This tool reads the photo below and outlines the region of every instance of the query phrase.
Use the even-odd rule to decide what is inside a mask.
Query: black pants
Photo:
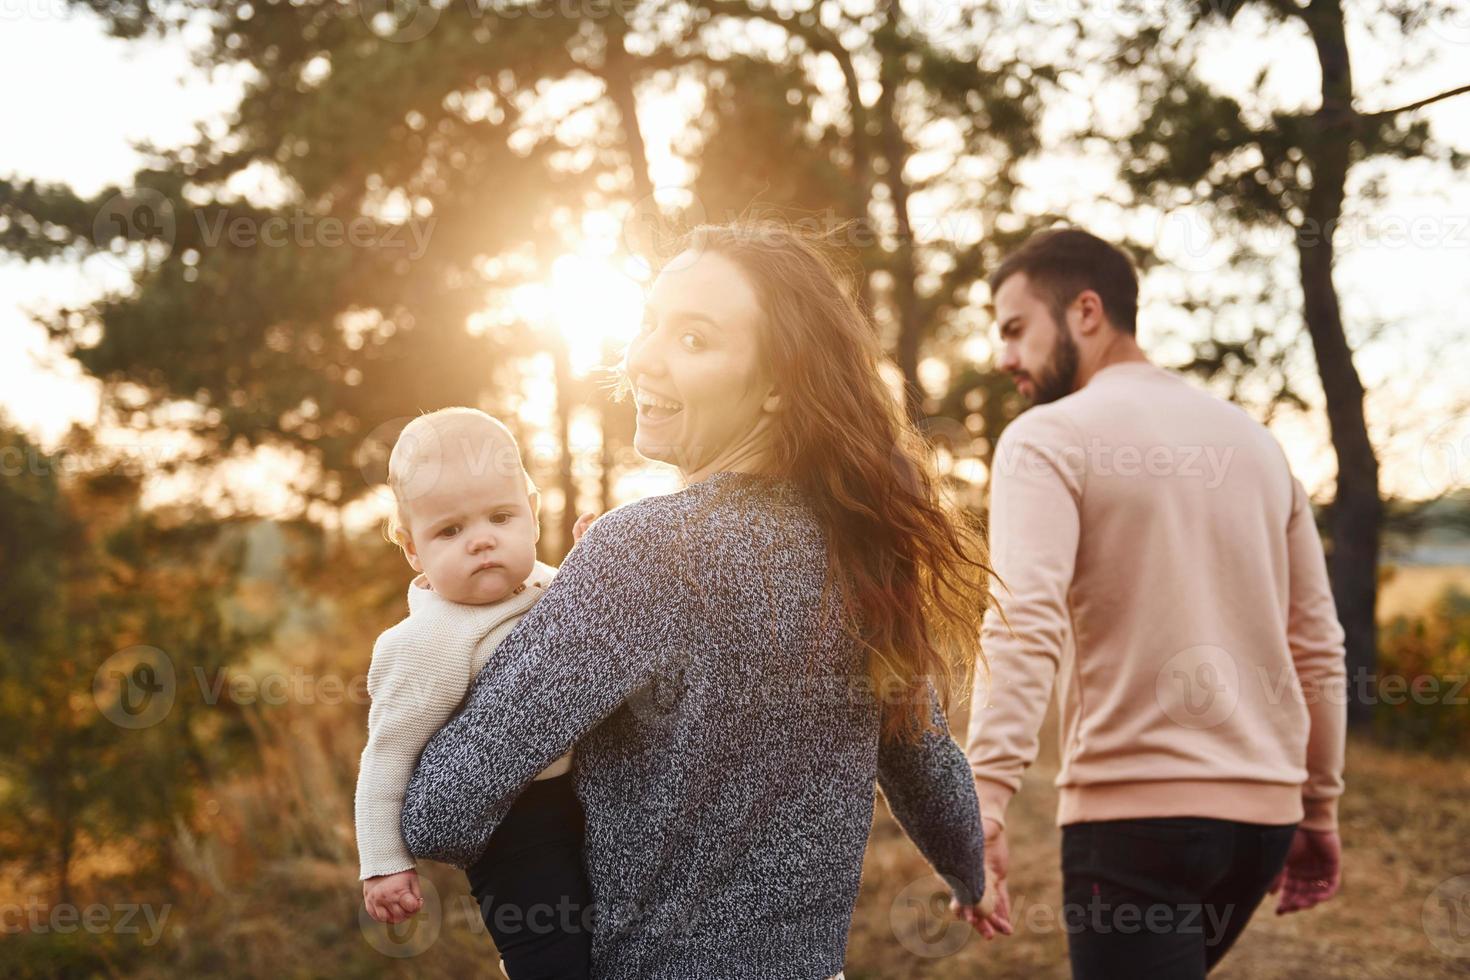
[[[1218,963],[1241,933],[1275,876],[1281,871],[1297,825],[1266,825],[1205,818],[1186,817],[1096,821],[1065,825],[1062,839],[1063,922],[1069,938],[1069,954],[1074,980],[1107,980],[1145,977],[1154,980],[1198,980]]]
[[[478,861],[465,871],[472,891],[511,980],[580,980],[590,975],[592,898],[582,862],[584,816],[569,774],[530,783],[516,800]]]

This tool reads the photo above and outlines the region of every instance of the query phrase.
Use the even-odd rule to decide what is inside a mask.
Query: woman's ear
[[[774,414],[780,410],[781,396],[773,391],[764,400],[762,404],[762,410],[767,413]]]

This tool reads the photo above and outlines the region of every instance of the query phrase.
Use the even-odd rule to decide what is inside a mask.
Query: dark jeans
[[[1281,871],[1297,825],[1266,825],[1205,818],[1185,817],[1082,822],[1062,827],[1063,922],[1069,937],[1069,953],[1074,980],[1105,980],[1146,977],[1155,980],[1198,980],[1219,962],[1246,925],[1274,877]]]
[[[591,932],[593,924],[592,896],[583,865],[584,816],[569,774],[530,783],[521,793],[476,863],[466,870],[471,889],[511,980],[582,980],[590,975]]]

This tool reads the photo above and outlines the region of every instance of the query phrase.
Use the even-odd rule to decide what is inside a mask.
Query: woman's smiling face
[[[676,465],[691,483],[723,469],[758,471],[769,441],[770,426],[779,401],[761,364],[759,330],[763,315],[755,289],[737,264],[716,251],[688,251],[675,258],[658,277],[651,290],[641,331],[629,347],[623,364],[637,403],[636,450],[644,457]]]

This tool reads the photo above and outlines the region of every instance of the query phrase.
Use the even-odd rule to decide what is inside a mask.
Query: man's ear
[[[1102,328],[1107,321],[1104,307],[1101,298],[1094,290],[1084,289],[1073,302],[1072,307],[1076,312],[1076,332],[1081,336],[1089,336]]]

